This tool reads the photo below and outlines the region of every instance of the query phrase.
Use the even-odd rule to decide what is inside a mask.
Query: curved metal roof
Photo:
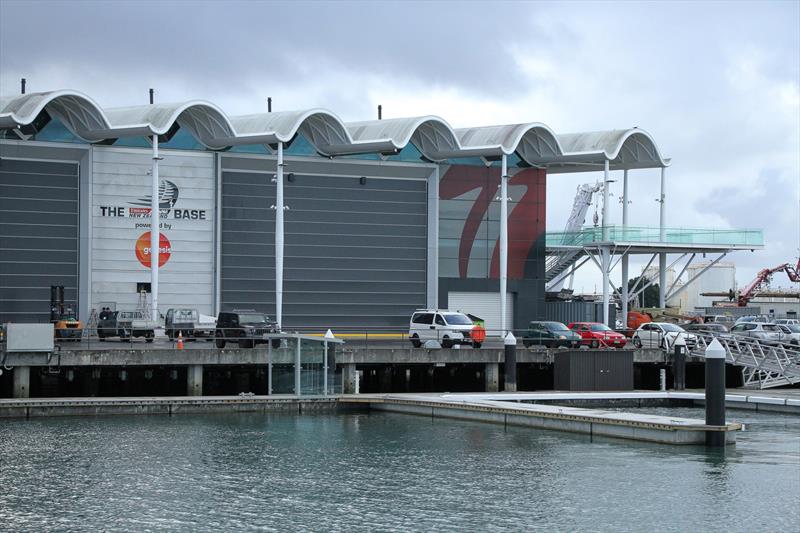
[[[521,159],[533,166],[540,166],[545,158],[551,158],[563,156],[564,152],[555,133],[546,125],[539,123],[518,124],[465,128],[455,130],[463,150],[473,151],[475,155],[492,156],[518,154]]]
[[[580,165],[597,166],[603,166],[606,159],[610,160],[610,169],[651,168],[669,166],[670,160],[662,157],[654,140],[650,134],[644,130],[637,128],[632,129],[564,134],[557,136],[565,151],[565,157],[560,161],[551,161],[554,165],[566,167],[564,171],[580,171]]]
[[[13,129],[32,124],[46,108],[49,114],[57,118],[76,135],[86,140],[90,140],[91,132],[108,128],[110,124],[102,109],[88,96],[80,92],[68,90],[53,91],[38,93],[31,93],[14,97],[6,97],[0,98],[0,129]]]
[[[274,144],[278,142],[290,142],[298,132],[303,134],[311,144],[315,146],[319,152],[325,155],[333,155],[331,147],[352,144],[352,140],[349,136],[346,127],[339,117],[329,111],[322,109],[266,113],[238,116],[230,118],[236,134],[226,141],[227,146],[246,144]]]
[[[401,150],[410,143],[414,144],[423,156],[432,161],[441,161],[449,158],[461,148],[455,132],[447,122],[436,116],[416,117],[346,123],[347,129],[353,141],[353,146],[349,148],[343,147],[343,153],[354,148],[360,152],[367,151],[383,153],[393,153]]]
[[[213,103],[202,101],[103,109],[88,96],[77,91],[60,90],[0,98],[0,130],[21,128],[38,123],[45,113],[58,119],[77,136],[89,142],[97,142],[123,137],[156,135],[169,137],[179,128],[185,128],[208,149],[225,149],[235,145],[256,144],[273,145],[279,142],[289,142],[300,132],[321,155],[332,156],[363,153],[397,153],[411,143],[431,162],[470,157],[493,157],[515,154],[528,165],[547,168],[549,172],[573,172],[595,170],[609,160],[611,169],[667,167],[671,161],[662,157],[652,136],[640,128],[558,135],[545,124],[529,123],[454,129],[444,120],[435,116],[427,116],[345,123],[335,114],[325,109],[315,109],[257,114],[229,117]]]

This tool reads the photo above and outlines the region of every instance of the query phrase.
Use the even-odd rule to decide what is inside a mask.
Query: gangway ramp
[[[745,387],[765,389],[796,384],[800,382],[800,347],[786,344],[767,344],[754,339],[729,335],[715,335],[701,333],[697,333],[697,342],[690,352],[694,356],[704,358],[706,348],[715,337],[726,351],[726,362],[742,368]]]

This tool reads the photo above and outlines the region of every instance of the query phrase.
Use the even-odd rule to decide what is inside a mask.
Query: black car
[[[237,342],[240,348],[252,348],[257,344],[269,342],[267,335],[278,333],[277,324],[265,314],[249,310],[246,311],[220,312],[217,319],[215,342],[217,348],[224,348],[227,342]],[[280,345],[280,339],[272,339],[272,346],[277,349]]]
[[[576,348],[580,346],[582,340],[581,336],[566,327],[563,323],[551,321],[532,321],[529,325],[527,333],[523,340],[525,348],[536,345],[541,345],[550,348],[554,348],[563,346]]]

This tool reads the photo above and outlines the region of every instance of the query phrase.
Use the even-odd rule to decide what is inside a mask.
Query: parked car
[[[736,319],[735,324],[743,323],[745,322],[749,323],[753,322],[764,323],[769,323],[770,319],[765,315],[748,315],[746,316],[742,316]]]
[[[751,338],[769,344],[774,344],[782,341],[783,334],[778,325],[759,322],[742,322],[736,324],[731,328],[730,333],[733,336]]]
[[[596,322],[575,322],[569,324],[568,328],[578,334],[582,339],[581,344],[587,345],[593,348],[597,348],[601,345],[616,348],[623,348],[627,342],[626,336],[613,330],[604,324]]]
[[[204,337],[209,341],[213,340],[216,328],[215,321],[207,322],[201,321],[201,316],[197,309],[189,308],[172,308],[167,311],[165,318],[165,332],[170,340],[174,340],[180,334],[183,339],[188,340]]]
[[[696,335],[688,332],[681,327],[671,323],[661,322],[652,322],[641,325],[634,334],[633,339],[634,345],[639,348],[654,348],[671,349],[676,339],[681,336],[685,342],[689,350],[693,349],[697,341]]]
[[[792,344],[793,345],[800,345],[800,325],[796,324],[776,324],[781,331],[784,335],[783,342]]]
[[[576,347],[580,346],[582,340],[580,335],[568,328],[563,323],[551,321],[530,321],[527,332],[523,340],[523,346],[528,347],[535,345],[541,345],[550,348],[565,346],[566,347]]]
[[[266,314],[260,313],[254,310],[239,310],[231,312],[220,312],[217,319],[215,338],[216,348],[225,348],[227,342],[237,342],[240,348],[252,348],[256,345],[269,342],[269,334],[278,333],[277,323],[269,318]],[[272,339],[272,346],[277,349],[280,345],[280,339]]]
[[[687,324],[682,326],[686,331],[691,332],[710,334],[715,336],[728,334],[728,328],[723,324],[719,322],[709,322],[700,324],[696,323]]]
[[[155,335],[156,321],[147,319],[142,311],[110,311],[100,315],[97,328],[98,337],[102,341],[110,337],[119,337],[121,342],[136,337],[144,337],[147,342],[153,342]]]
[[[778,325],[800,325],[800,320],[796,319],[790,319],[786,318],[788,319],[777,319],[773,322]]]
[[[440,343],[443,348],[450,348],[456,345],[471,345],[475,348],[480,348],[483,342],[475,342],[472,338],[472,332],[476,325],[468,316],[463,313],[446,310],[422,309],[414,312],[411,317],[409,328],[409,339],[414,347],[418,348],[429,340],[434,340]]]
[[[703,315],[703,322],[706,324],[720,324],[724,326],[728,330],[733,326],[735,322],[735,317],[728,315]]]

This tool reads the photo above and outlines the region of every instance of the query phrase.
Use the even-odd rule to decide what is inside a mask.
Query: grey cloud
[[[524,31],[511,29],[510,20],[525,20],[533,7],[525,4],[488,4],[327,2],[309,3],[223,2],[3,2],[0,56],[4,69],[22,71],[33,63],[77,64],[107,71],[109,75],[134,68],[143,76],[163,77],[178,76],[220,91],[237,82],[254,78],[276,85],[323,83],[330,72],[369,74],[382,77],[420,79],[433,86],[457,84],[479,94],[516,93],[524,89],[508,50],[515,43],[529,37],[532,28],[526,24]]]

